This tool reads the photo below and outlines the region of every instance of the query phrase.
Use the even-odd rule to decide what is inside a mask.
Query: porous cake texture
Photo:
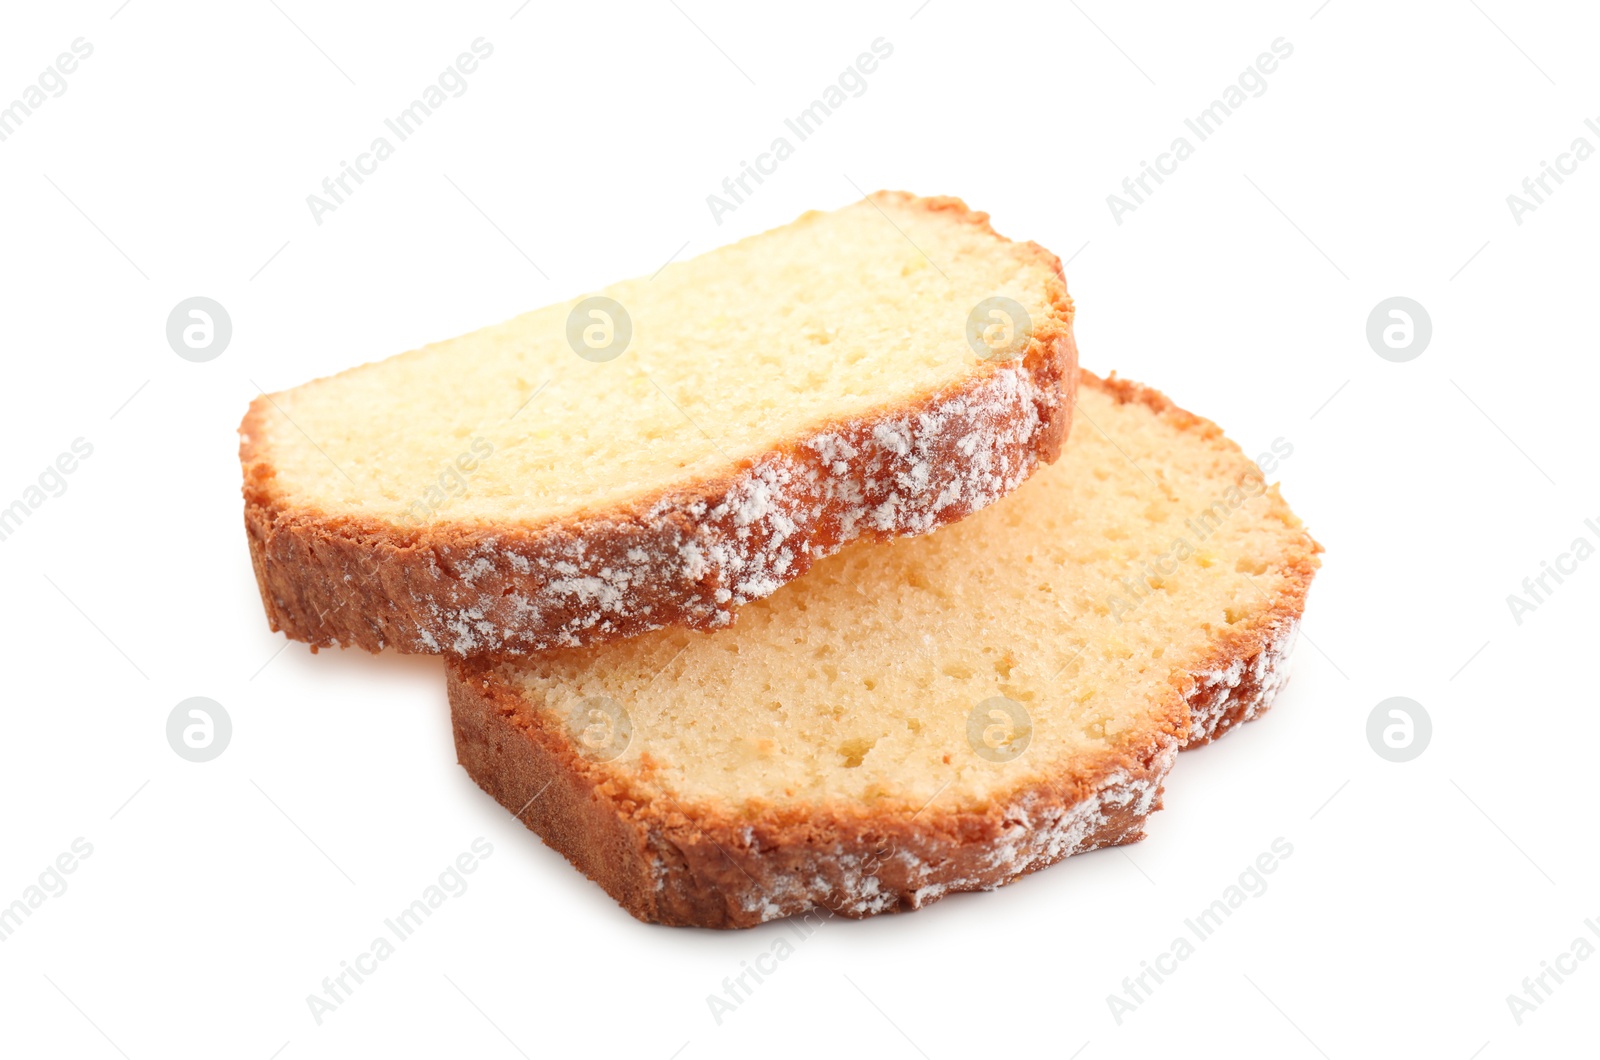
[[[1057,455],[1070,421],[1076,372],[1071,306],[1056,257],[1034,244],[1008,241],[959,201],[881,192],[843,210],[817,214],[599,293],[254,401],[241,427],[246,529],[264,605],[273,628],[312,644],[464,655],[515,654],[609,641],[664,627],[716,628],[850,541],[926,533],[992,504]]]
[[[1256,464],[1214,426],[1140,385],[1082,374],[1072,436],[1061,459],[997,503],[929,537],[854,544],[745,610],[736,626],[707,633],[665,629],[613,644],[554,651],[526,660],[450,660],[448,672],[458,758],[481,786],[639,918],[669,924],[740,928],[820,907],[851,917],[920,907],[950,892],[990,889],[1077,852],[1139,839],[1179,748],[1206,742],[1266,709],[1279,688],[1320,550]]]

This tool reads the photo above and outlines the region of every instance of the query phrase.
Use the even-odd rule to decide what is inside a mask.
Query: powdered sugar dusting
[[[1288,677],[1288,660],[1297,638],[1299,623],[1297,619],[1289,619],[1280,624],[1269,636],[1261,650],[1250,660],[1235,659],[1226,669],[1194,673],[1195,686],[1188,699],[1191,720],[1188,746],[1198,746],[1215,738],[1230,713],[1238,713],[1237,724],[1253,720],[1267,709]],[[1241,685],[1245,685],[1245,695],[1240,694]]]
[[[1022,364],[1000,366],[965,388],[948,391],[916,411],[817,431],[790,450],[773,451],[733,473],[713,495],[689,489],[667,493],[642,510],[594,520],[579,533],[516,536],[506,533],[433,549],[426,576],[384,588],[386,595],[403,594],[404,603],[385,616],[385,634],[405,650],[511,654],[578,645],[611,635],[632,635],[673,623],[708,629],[729,624],[738,606],[769,595],[815,562],[863,535],[879,538],[925,533],[991,504],[1017,488],[1037,467],[1036,440],[1058,415],[1062,397],[1054,387],[1041,386]]]
[[[1154,808],[1179,748],[1179,741],[1164,737],[1149,769],[1137,777],[1119,769],[1106,777],[1094,794],[1068,807],[1029,791],[1005,807],[999,839],[974,860],[957,849],[945,835],[930,839],[926,849],[861,854],[836,843],[831,851],[818,850],[812,859],[816,872],[767,875],[763,885],[744,888],[737,897],[741,910],[752,924],[799,914],[820,906],[842,916],[861,917],[903,908],[915,909],[953,892],[996,889],[1024,874],[1118,838],[1104,833],[1114,813],[1131,812],[1135,829]],[[761,866],[747,865],[755,880],[761,877]],[[956,865],[967,865],[967,872],[952,871]]]
[[[1148,768],[1136,776],[1122,769],[1110,773],[1092,795],[1069,807],[1027,790],[1005,805],[999,837],[976,857],[964,856],[943,836],[931,832],[918,848],[866,855],[836,842],[831,849],[819,848],[807,859],[812,871],[779,873],[768,872],[759,852],[748,852],[749,840],[732,850],[751,885],[728,897],[743,913],[740,923],[756,923],[801,914],[821,906],[845,916],[862,917],[901,908],[917,909],[952,892],[995,889],[1025,874],[1075,854],[1125,838],[1155,809],[1165,779],[1181,749],[1209,741],[1224,731],[1225,723],[1240,724],[1264,713],[1287,678],[1287,662],[1296,639],[1298,620],[1288,618],[1274,627],[1257,653],[1221,669],[1196,672],[1187,701],[1192,724],[1188,741],[1161,736]],[[658,890],[673,885],[672,875],[656,865]],[[1104,831],[1115,816],[1132,822],[1113,835]]]

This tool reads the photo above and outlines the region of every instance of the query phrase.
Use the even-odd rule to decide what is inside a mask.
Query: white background
[[[0,38],[0,103],[14,97],[79,36],[95,52],[0,148],[0,303],[5,317],[0,507],[81,436],[94,452],[0,549],[0,642],[5,644],[0,905],[17,898],[79,836],[94,852],[0,948],[0,1052],[78,1056],[615,1055],[1139,1056],[1530,1057],[1592,1053],[1600,960],[1589,960],[1518,1026],[1505,1000],[1600,918],[1591,754],[1599,729],[1593,668],[1600,562],[1589,561],[1517,625],[1505,598],[1599,519],[1593,408],[1600,161],[1590,160],[1517,225],[1505,199],[1600,117],[1593,11],[1492,0],[1205,5],[838,4],[775,9],[734,3],[350,5],[106,1],[11,10]],[[1279,471],[1285,494],[1326,547],[1290,686],[1267,718],[1180,760],[1143,844],[1074,858],[993,894],[956,896],[915,914],[825,925],[719,1027],[705,999],[789,929],[720,933],[641,926],[480,792],[455,763],[438,661],[308,649],[267,631],[242,534],[235,428],[250,398],[633,276],[882,186],[966,197],[1008,235],[1037,240],[1067,259],[1084,365],[1155,384],[1257,453],[1281,436],[1295,447]],[[305,200],[480,35],[494,56],[338,210],[314,222]],[[480,835],[494,851],[455,897],[319,1027],[305,1002]],[[705,200],[879,36],[894,54],[746,203],[716,224]],[[1295,851],[1243,909],[1119,1026],[1106,1002],[1280,835]],[[1294,54],[1145,204],[1116,223],[1105,201],[1280,36]],[[218,299],[232,315],[232,344],[211,363],[181,361],[163,334],[170,309],[193,294]],[[1432,344],[1409,364],[1380,360],[1364,338],[1368,312],[1393,294],[1420,300],[1433,319]],[[190,695],[222,702],[235,729],[221,758],[194,765],[168,748],[165,718]],[[1394,765],[1367,745],[1368,712],[1397,694],[1424,704],[1435,732],[1419,759]]]

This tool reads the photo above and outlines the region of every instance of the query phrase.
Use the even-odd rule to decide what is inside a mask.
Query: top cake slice
[[[738,605],[766,596],[851,540],[924,533],[993,503],[1058,454],[1070,420],[1077,371],[1071,308],[1057,259],[1037,244],[1007,241],[960,201],[880,193],[840,211],[807,214],[791,224],[600,292],[254,401],[241,427],[246,525],[257,579],[272,627],[308,643],[455,655],[513,654],[613,640],[670,625],[709,628],[731,623]]]

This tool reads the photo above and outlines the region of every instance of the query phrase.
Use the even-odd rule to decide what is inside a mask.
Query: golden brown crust
[[[1248,620],[1230,626],[1214,635],[1210,655],[1173,674],[1174,685],[1190,704],[1191,722],[1185,748],[1202,746],[1240,722],[1256,717],[1270,702],[1246,714],[1250,700],[1234,696],[1207,707],[1207,694],[1215,701],[1227,679],[1241,667],[1255,668],[1282,642],[1285,654],[1292,648],[1312,580],[1318,568],[1323,547],[1306,532],[1301,550],[1289,557],[1279,573],[1283,585],[1271,596],[1260,590],[1261,606]],[[1081,369],[1082,381],[1114,395],[1120,403],[1141,403],[1182,430],[1194,431],[1207,440],[1227,440],[1220,426],[1179,407],[1159,391],[1111,374],[1103,380]],[[1293,525],[1300,524],[1282,498],[1276,484],[1265,491],[1272,508]],[[1233,716],[1224,720],[1219,711],[1233,711]]]
[[[1055,275],[1047,285],[1052,313],[1035,324],[1024,356],[1008,363],[978,362],[960,383],[814,431],[712,479],[662,486],[631,502],[552,522],[489,526],[443,522],[419,528],[337,514],[293,502],[279,487],[263,427],[275,406],[266,394],[254,400],[240,428],[247,538],[263,603],[272,628],[313,645],[463,655],[508,655],[615,640],[672,624],[702,629],[728,624],[739,604],[768,594],[850,540],[926,532],[964,517],[1012,490],[1041,464],[1055,461],[1069,429],[1077,376],[1072,311],[1058,259],[1037,245],[1010,243],[1022,258],[1036,258]],[[875,199],[944,212],[993,235],[986,216],[955,199],[916,199],[903,193],[881,192]],[[912,455],[882,440],[885,429],[909,440]],[[759,496],[764,515],[748,523],[751,499]],[[914,469],[928,477],[908,490]]]
[[[1161,787],[1180,742],[1168,733],[1156,731],[1140,753],[1108,754],[1088,771],[1030,786],[984,811],[946,811],[932,805],[914,813],[889,814],[858,806],[793,807],[736,815],[716,807],[645,798],[583,757],[566,734],[543,714],[529,711],[513,688],[473,661],[449,660],[447,668],[457,759],[480,786],[640,920],[676,926],[740,928],[820,908],[852,918],[917,909],[949,893],[996,888],[1076,853],[1140,840],[1148,815],[1160,806]],[[1260,656],[1242,661],[1243,679],[1227,689],[1206,741],[1263,712],[1278,684],[1283,653],[1264,649]]]
[[[887,815],[858,807],[834,806],[827,811],[775,811],[746,817],[699,805],[683,807],[666,797],[644,802],[580,755],[563,732],[523,707],[512,689],[469,661],[447,661],[457,758],[477,783],[639,919],[666,925],[739,928],[820,908],[853,918],[920,907],[955,890],[993,889],[1072,853],[1142,839],[1144,818],[1159,805],[1159,788],[1178,744],[1168,737],[1142,757],[1117,757],[1097,775],[1064,777],[985,812],[943,812],[932,806],[920,814]],[[994,857],[1009,842],[1025,855],[1008,864]],[[1066,828],[1060,843],[1039,829],[1045,823]]]
[[[447,668],[458,759],[480,786],[513,812],[635,916],[656,923],[739,928],[821,907],[851,917],[918,908],[950,892],[995,888],[1074,853],[1142,839],[1144,819],[1159,805],[1161,784],[1179,745],[1200,746],[1266,710],[1280,686],[1320,547],[1307,535],[1304,554],[1291,557],[1284,586],[1247,619],[1215,634],[1210,651],[1173,672],[1166,702],[1150,704],[1148,725],[1121,748],[1067,775],[1029,786],[986,810],[963,812],[932,805],[893,812],[851,804],[779,806],[735,814],[717,805],[684,806],[633,787],[627,778],[585,758],[549,713],[530,708],[489,660],[451,660]],[[1211,438],[1216,425],[1178,409],[1154,390],[1082,373],[1081,383],[1148,406]]]

